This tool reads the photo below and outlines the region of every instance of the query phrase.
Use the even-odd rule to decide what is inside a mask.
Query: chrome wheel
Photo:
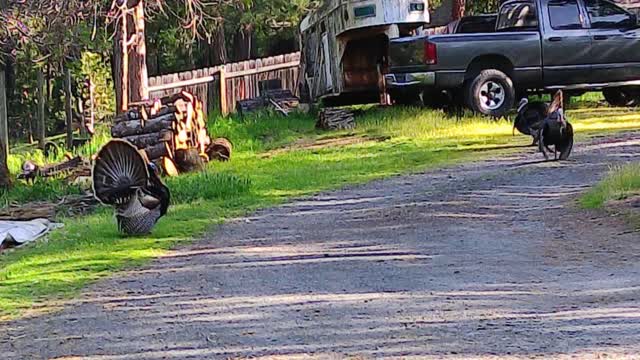
[[[480,89],[479,100],[480,98],[480,106],[484,109],[489,111],[493,111],[498,109],[502,107],[505,101],[506,97],[506,91],[502,85],[493,81],[488,81],[482,85]]]

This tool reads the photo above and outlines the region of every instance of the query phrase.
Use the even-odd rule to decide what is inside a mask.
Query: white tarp
[[[36,240],[53,230],[63,226],[62,224],[54,223],[46,219],[37,219],[29,221],[0,221],[0,250],[23,245]]]

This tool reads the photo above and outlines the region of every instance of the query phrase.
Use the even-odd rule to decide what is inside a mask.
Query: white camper
[[[304,19],[301,24],[303,63],[302,81],[303,89],[312,101],[323,99],[327,102],[349,104],[384,101],[380,96],[384,93],[384,82],[382,74],[386,65],[389,39],[416,34],[430,20],[427,0],[325,0],[319,8]]]

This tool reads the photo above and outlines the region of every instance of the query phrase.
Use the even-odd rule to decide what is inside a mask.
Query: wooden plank
[[[206,76],[201,78],[197,78],[189,80],[178,81],[176,82],[166,81],[162,84],[150,87],[150,91],[154,92],[185,87],[197,85],[204,84],[215,81],[215,75]]]
[[[226,92],[227,92],[226,85],[226,71],[224,67],[220,69],[219,77],[220,75],[220,105],[221,113],[225,116],[229,114],[229,110],[228,108]]]
[[[6,84],[5,73],[4,69],[0,68],[0,145],[3,149],[0,149],[0,153],[4,154],[9,155],[9,146],[8,148],[9,141],[8,132],[7,109],[7,105]]]
[[[252,75],[274,71],[283,69],[292,68],[299,66],[300,62],[296,61],[285,63],[265,66],[260,68],[256,66],[256,69],[241,70],[230,73],[227,74],[227,78],[235,78],[245,76]]]

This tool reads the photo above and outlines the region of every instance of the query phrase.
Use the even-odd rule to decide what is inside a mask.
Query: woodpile
[[[290,90],[282,89],[282,85],[281,80],[277,79],[259,82],[260,92],[260,97],[237,101],[236,110],[242,115],[259,110],[267,108],[272,108],[286,117],[293,109],[298,108],[300,103],[300,99],[294,95]]]
[[[356,125],[355,122],[355,117],[352,111],[346,109],[334,108],[326,108],[321,110],[316,125],[317,128],[325,130],[347,130],[354,129]]]
[[[19,221],[27,221],[42,218],[54,221],[58,217],[70,217],[83,215],[91,213],[98,205],[98,202],[92,194],[88,193],[81,195],[72,195],[61,198],[54,202],[34,202],[23,204],[14,203],[0,210],[0,220]]]
[[[30,161],[26,161],[22,166],[22,173],[18,175],[19,179],[30,181],[34,180],[39,177],[43,178],[56,177],[60,177],[64,176],[68,182],[72,182],[79,178],[91,176],[91,166],[90,161],[79,156],[73,157],[67,155],[67,160],[62,162],[41,167]]]
[[[167,175],[177,175],[177,173],[201,169],[210,159],[207,151],[212,143],[206,128],[206,119],[203,108],[203,103],[193,95],[184,91],[178,94],[153,101],[148,101],[137,103],[132,103],[128,111],[117,117],[111,131],[112,137],[126,140],[145,152],[149,160],[159,165]]]

